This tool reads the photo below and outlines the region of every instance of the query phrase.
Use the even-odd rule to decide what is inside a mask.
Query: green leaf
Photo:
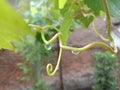
[[[59,10],[54,8],[51,12],[53,17],[53,19],[58,20],[59,20],[60,16]]]
[[[15,41],[16,40],[20,40],[21,37],[31,33],[30,28],[28,26],[18,14],[4,1],[6,0],[0,0],[0,7],[1,5],[0,12],[0,48],[14,49],[13,48],[11,44],[11,42]]]
[[[94,19],[93,16],[89,16],[88,14],[88,16],[84,16],[83,14],[80,15],[75,18],[75,20],[76,22],[82,26],[82,27],[87,28],[89,25],[93,20]]]
[[[66,5],[67,0],[59,0],[59,9],[65,8],[64,7],[65,3]]]
[[[70,29],[69,31],[72,21],[72,16],[68,13],[66,13],[63,21],[60,26],[60,29],[63,37],[62,38],[62,43],[65,44],[67,43],[68,38],[70,34]]]
[[[120,0],[107,0],[108,2],[109,9],[111,16],[118,18],[120,18]]]
[[[102,10],[103,11],[104,10],[102,2],[102,0],[84,0],[85,4],[89,7],[87,8],[90,8],[90,11],[94,13],[94,14],[98,16],[99,14],[100,16],[100,11]],[[113,1],[114,0],[112,0],[112,1]]]
[[[74,5],[72,1],[74,0],[69,0],[69,2],[68,0],[64,6],[65,7],[61,9],[60,12],[63,17],[65,17],[63,16],[67,13],[72,14],[73,6]]]
[[[94,14],[98,16],[99,14],[100,16],[100,11],[103,11],[104,10],[102,2],[102,0],[86,0],[84,1],[86,5],[90,8],[90,11],[94,13]],[[110,11],[110,15],[117,18],[120,18],[120,0],[107,0],[109,9]]]

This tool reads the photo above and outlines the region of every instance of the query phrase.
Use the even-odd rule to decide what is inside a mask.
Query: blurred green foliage
[[[16,42],[15,44],[15,48],[17,49],[15,49],[18,53],[24,57],[24,60],[20,63],[18,63],[19,68],[23,70],[24,74],[28,76],[24,76],[20,78],[23,80],[32,80],[33,82],[32,88],[36,88],[32,90],[49,90],[45,88],[47,88],[47,87],[43,81],[42,78],[42,67],[45,63],[51,61],[49,60],[53,60],[53,57],[52,52],[50,49],[48,52],[48,50],[44,48],[44,44],[39,42],[38,40],[31,36],[27,36],[27,38],[22,40],[24,41],[22,43],[20,42]]]
[[[30,24],[34,24],[42,26],[47,25],[57,25],[57,24],[56,20],[55,22],[51,14],[50,13],[51,8],[51,4],[49,0],[37,0],[35,1],[31,0],[27,0],[26,3],[24,1],[18,0],[18,7],[20,8],[17,8],[17,11],[22,15],[26,22]]]
[[[39,80],[39,81],[34,83],[32,89],[30,90],[53,90],[47,85],[46,85],[44,81]]]
[[[24,61],[20,63],[18,63],[19,66],[27,76],[26,77],[22,77],[21,79],[26,80],[33,80],[32,86],[31,90],[50,90],[50,86],[49,88],[48,85],[46,85],[42,78],[42,68],[43,66],[46,62],[50,62],[50,60],[54,60],[53,53],[52,55],[52,50],[47,50],[47,47],[46,49],[42,39],[41,38],[41,34],[36,29],[32,28],[31,28],[32,30],[36,31],[36,33],[35,37],[29,35],[26,39],[22,39],[23,42],[16,42],[15,45],[16,51],[22,55],[24,57]],[[43,26],[48,24],[47,20],[49,19],[47,16],[47,8],[46,3],[47,5],[47,0],[37,0],[35,1],[31,0],[27,0],[25,3],[24,1],[18,0],[18,4],[17,4],[19,8],[16,8],[16,9],[21,15],[25,21],[26,23],[31,24],[36,24],[42,26]],[[48,32],[48,30],[45,34],[45,36],[47,39],[51,38],[49,37],[55,33],[53,32]]]
[[[95,60],[94,65],[95,70],[94,74],[95,78],[95,84],[93,86],[93,90],[119,90],[117,83],[117,72],[119,67],[118,66],[118,60],[116,56],[108,52],[102,53],[104,52],[97,52],[97,54],[96,52],[94,56]]]

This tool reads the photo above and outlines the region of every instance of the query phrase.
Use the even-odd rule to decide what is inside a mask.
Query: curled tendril
[[[99,37],[103,40],[109,42],[111,42],[113,49],[109,46],[106,44],[102,42],[94,42],[87,45],[83,47],[79,48],[67,46],[64,46],[62,43],[62,36],[60,30],[55,27],[51,26],[50,25],[41,27],[42,26],[33,25],[29,25],[36,28],[40,30],[42,37],[42,38],[44,42],[44,43],[49,44],[55,41],[56,38],[58,38],[60,42],[59,44],[60,48],[58,59],[57,64],[55,68],[56,69],[54,69],[52,64],[50,63],[46,66],[46,70],[48,75],[51,76],[52,76],[56,73],[59,68],[61,57],[62,53],[62,49],[72,50],[76,50],[80,52],[86,51],[87,50],[96,46],[99,46],[113,53],[117,53],[117,49],[115,45],[114,41],[110,33],[111,31],[111,22],[109,12],[107,5],[106,0],[102,0],[103,2],[103,3],[105,10],[107,18],[107,31],[108,39],[104,38],[97,30],[95,26],[94,25],[94,30]],[[45,38],[44,34],[44,30],[48,28],[52,28],[57,31],[56,35],[54,35],[51,39],[47,41]],[[95,17],[92,13],[91,15],[95,18]]]
[[[95,24],[95,21],[93,21],[93,29],[94,31],[103,41],[110,42],[110,40],[101,35],[98,31]]]
[[[53,65],[51,63],[47,64],[46,70],[48,75],[51,76],[52,76],[56,73],[59,68],[61,58],[62,52],[62,48],[60,48],[59,56],[58,59],[57,64],[54,70],[53,69]]]
[[[56,38],[60,36],[61,35],[61,31],[60,33],[59,29],[56,28],[56,27],[49,25],[41,27],[41,26],[31,24],[28,26],[31,26],[39,30],[40,30],[42,38],[42,40],[43,40],[45,44],[49,44],[54,42]],[[47,41],[44,35],[44,30],[48,28],[52,28],[57,31],[57,32],[51,39]]]
[[[108,39],[106,38],[103,35],[98,32],[97,28],[96,29],[95,20],[96,20],[96,18],[95,15],[93,13],[88,14],[88,15],[93,17],[93,29],[95,33],[97,34],[102,40],[106,42],[110,42],[110,37],[108,37]],[[111,31],[109,30],[110,28],[107,28],[107,30],[106,31]],[[111,23],[111,22],[110,22]],[[109,26],[108,26],[109,27]],[[107,33],[108,34],[108,33]],[[109,36],[109,35],[108,36]]]
[[[110,47],[104,43],[102,42],[94,42],[92,43],[91,43],[83,47],[79,48],[72,47],[68,46],[65,46],[61,44],[60,47],[67,50],[73,50],[81,52],[85,51],[92,48],[96,46],[99,46],[111,52],[112,53],[116,53],[117,52],[115,48],[115,50]]]
[[[43,31],[48,28],[51,28],[57,31],[58,32],[59,32],[61,31],[57,28],[53,26],[49,25],[43,26],[44,27],[32,24],[29,24],[29,26],[33,27],[41,31]]]
[[[31,24],[28,25],[32,27],[33,27],[39,30],[44,30],[43,27],[37,25]]]
[[[117,51],[118,51],[114,41],[111,35],[111,20],[109,11],[107,3],[107,0],[102,0],[102,1],[104,8],[104,9],[106,13],[107,23],[107,27],[106,31],[107,33],[108,39],[102,36],[98,31],[95,25],[95,17],[92,13],[92,15],[94,19],[93,24],[93,28],[95,32],[102,40],[107,42],[111,42],[111,46],[113,47],[115,53],[117,53]]]
[[[106,12],[107,24],[107,33],[109,40],[110,40],[113,47],[116,52],[117,52],[117,48],[113,39],[111,35],[111,19],[108,7],[107,0],[102,0],[105,12]]]
[[[60,43],[59,47],[60,45],[60,50],[58,59],[57,64],[55,68],[56,69],[54,69],[52,64],[50,62],[47,66],[46,69],[47,73],[49,76],[53,76],[57,71],[59,68],[61,57],[62,53],[62,49],[72,50],[76,50],[80,52],[86,51],[87,50],[96,46],[99,46],[111,52],[112,53],[116,53],[117,51],[117,47],[115,50],[110,47],[104,43],[102,42],[94,42],[87,45],[83,47],[79,48],[72,47],[68,46],[64,46],[62,43],[62,36],[60,32],[56,33],[56,35],[52,37],[53,38],[48,41],[46,40],[44,34],[44,30],[41,31],[43,41],[47,44],[52,43],[54,40],[55,42],[55,40],[58,36]],[[42,27],[41,27],[42,29],[44,28]]]
[[[53,70],[53,66],[50,62],[48,65],[47,63],[46,69],[47,73],[49,76],[53,76],[54,75],[56,70],[54,72]]]
[[[45,39],[44,32],[42,30],[41,35],[43,40],[45,44],[49,44],[54,42],[56,38],[60,36],[61,34],[62,33],[57,33],[49,40],[48,41]]]

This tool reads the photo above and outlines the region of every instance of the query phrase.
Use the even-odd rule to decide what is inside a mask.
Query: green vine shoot
[[[44,40],[45,45],[49,46],[52,42],[53,44],[58,37],[60,50],[58,59],[57,64],[55,68],[56,69],[54,69],[52,64],[50,62],[47,66],[46,69],[47,73],[49,76],[53,76],[57,71],[59,68],[62,52],[63,49],[70,50],[73,52],[78,54],[85,51],[97,46],[101,47],[107,50],[108,51],[109,51],[113,54],[117,53],[117,49],[115,45],[114,41],[110,33],[111,33],[111,19],[110,12],[108,6],[108,1],[106,0],[101,0],[102,2],[102,3],[106,17],[107,25],[106,31],[105,31],[108,37],[108,38],[103,37],[97,30],[94,23],[94,27],[93,28],[97,35],[101,38],[104,42],[95,42],[89,44],[83,47],[78,48],[76,47],[67,46],[66,41],[67,43],[67,39],[69,35],[64,34],[63,32],[63,30],[67,30],[65,31],[64,32],[68,32],[67,29],[69,29],[73,20],[75,20],[75,18],[76,17],[71,17],[74,15],[75,16],[76,12],[74,9],[74,6],[75,4],[77,9],[79,5],[79,9],[80,13],[79,11],[80,14],[77,14],[76,18],[77,17],[81,15],[81,14],[89,19],[89,18],[93,18],[92,21],[95,22],[95,18],[98,16],[94,13],[90,12],[90,11],[89,7],[85,4],[84,0],[72,0],[74,1],[59,0],[58,5],[59,5],[58,9],[60,12],[64,12],[65,13],[64,14],[62,13],[64,17],[65,17],[63,21],[63,22],[59,25],[63,27],[58,28],[52,25],[41,26],[37,25],[30,24],[30,26],[31,26],[38,29],[41,34],[42,38],[43,42]],[[56,33],[50,40],[46,40],[45,35],[45,30],[50,29],[50,28],[54,29],[56,32]],[[106,42],[107,42],[111,43],[112,45],[111,46],[113,47],[111,47],[105,43],[103,43]],[[69,4],[70,4],[70,5],[68,9],[67,4]],[[65,10],[64,9],[68,11],[65,12],[63,11]],[[64,1],[64,3],[60,3],[63,1]],[[65,16],[67,15],[65,14],[71,14],[69,15]],[[66,17],[70,19],[69,20],[67,19],[66,18]],[[72,4],[69,3],[74,3]],[[63,25],[64,24],[66,25]]]

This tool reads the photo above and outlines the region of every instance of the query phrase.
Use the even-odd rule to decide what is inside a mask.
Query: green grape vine
[[[106,12],[107,28],[106,30],[108,38],[103,37],[97,30],[97,28],[96,28],[94,23],[93,22],[94,27],[93,28],[96,33],[103,41],[108,42],[112,44],[111,47],[103,42],[94,42],[87,45],[83,47],[78,48],[69,46],[66,45],[67,39],[69,36],[70,35],[65,33],[69,33],[69,29],[71,24],[74,19],[82,14],[85,18],[80,19],[81,21],[87,18],[87,20],[92,17],[92,20],[90,19],[90,23],[91,21],[95,22],[96,15],[94,13],[90,12],[89,8],[86,5],[84,1],[85,0],[80,0],[80,1],[80,3],[76,1],[79,1],[79,0],[68,1],[66,0],[59,0],[59,7],[61,13],[62,11],[62,15],[64,18],[63,22],[60,24],[60,28],[57,28],[51,25],[42,26],[34,25],[30,24],[30,27],[31,26],[38,29],[40,32],[43,40],[47,47],[52,43],[58,38],[59,42],[60,52],[59,50],[59,55],[56,67],[55,68],[54,70],[53,67],[53,66],[50,62],[47,66],[46,69],[47,73],[49,76],[53,76],[59,68],[62,52],[63,49],[70,50],[74,53],[77,54],[78,54],[85,51],[90,49],[96,46],[102,47],[103,48],[109,51],[114,54],[115,53],[117,53],[117,49],[115,45],[114,41],[110,33],[111,33],[111,20],[109,11],[108,7],[107,0],[101,0],[102,2],[102,4],[104,8],[105,14]],[[44,34],[46,29],[48,29],[51,28],[55,30],[56,32],[56,33],[50,40],[46,40],[45,36]],[[64,3],[62,3],[60,2],[64,1]],[[70,4],[69,7],[68,8],[68,4]],[[75,9],[76,11],[77,9],[77,15],[76,13]],[[80,8],[77,7],[80,5]],[[56,2],[54,0],[52,1]],[[71,4],[69,3],[73,3]],[[73,8],[74,7],[76,8]]]

